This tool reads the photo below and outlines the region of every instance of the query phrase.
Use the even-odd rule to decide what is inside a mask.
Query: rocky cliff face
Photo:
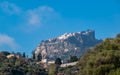
[[[46,59],[54,60],[59,57],[63,59],[67,59],[70,55],[75,55],[79,57],[81,57],[86,51],[87,50],[90,48],[94,47],[94,46],[102,41],[103,40],[97,40],[95,37],[95,31],[91,30],[87,30],[87,31],[78,32],[74,33],[66,33],[58,37],[51,39],[41,41],[41,42],[34,52],[37,58],[37,56],[40,52],[42,56],[42,59],[48,58]]]

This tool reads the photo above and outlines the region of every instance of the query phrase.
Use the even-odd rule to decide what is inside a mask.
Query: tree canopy
[[[59,58],[58,57],[55,61],[56,66],[57,65],[61,65],[62,63],[61,59]]]
[[[73,62],[78,61],[78,60],[77,56],[70,56],[70,62]]]
[[[95,47],[94,49],[87,52],[80,60],[78,64],[78,65],[80,69],[79,74],[77,75],[120,75],[120,36],[119,38],[120,33],[116,38],[109,38],[105,39],[102,43],[96,46]]]

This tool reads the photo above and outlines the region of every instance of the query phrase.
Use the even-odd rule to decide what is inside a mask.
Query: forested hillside
[[[47,73],[43,67],[42,65],[38,64],[36,64],[37,61],[31,58],[28,58],[24,56],[24,53],[22,57],[20,54],[18,58],[18,54],[12,54],[8,52],[4,51],[2,52],[0,52],[0,75],[47,75]],[[16,55],[17,56],[12,56],[12,55]]]
[[[120,34],[119,34],[115,37],[117,38],[108,38],[104,40],[101,44],[97,45],[94,49],[87,52],[80,60],[78,64],[80,70],[79,71],[78,75],[120,75]]]

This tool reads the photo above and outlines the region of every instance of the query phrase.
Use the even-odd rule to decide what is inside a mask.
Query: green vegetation
[[[109,38],[105,39],[102,43],[96,46],[93,50],[89,50],[80,60],[78,64],[80,70],[79,71],[78,75],[120,75],[120,34],[118,34],[116,38],[112,39],[114,38]]]
[[[52,64],[48,66],[48,75],[56,75],[58,72],[58,66],[54,64]]]
[[[78,60],[77,56],[70,56],[70,62],[73,62],[78,61]]]
[[[60,58],[58,58],[55,60],[55,64],[59,66],[63,63],[62,62]]]
[[[32,59],[35,59],[35,53],[33,51],[32,56],[33,54]]]
[[[47,75],[47,73],[43,67],[42,65],[34,63],[37,61],[30,58],[25,58],[25,53],[23,53],[23,57],[17,58],[19,57],[12,56],[14,57],[7,58],[6,56],[10,54],[9,52],[0,52],[0,75]]]
[[[37,61],[41,61],[42,59],[41,53],[39,53],[37,57]]]

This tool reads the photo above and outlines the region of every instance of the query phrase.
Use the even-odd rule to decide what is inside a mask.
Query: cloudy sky
[[[63,34],[63,33],[67,32],[67,33],[71,32],[75,32],[91,29],[96,31],[96,38],[101,39],[103,39],[107,37],[113,37],[117,34],[120,33],[120,0],[0,0],[0,51],[4,50],[18,52],[26,52],[29,56],[33,50],[37,47],[41,40],[44,40],[50,38],[56,37]]]

